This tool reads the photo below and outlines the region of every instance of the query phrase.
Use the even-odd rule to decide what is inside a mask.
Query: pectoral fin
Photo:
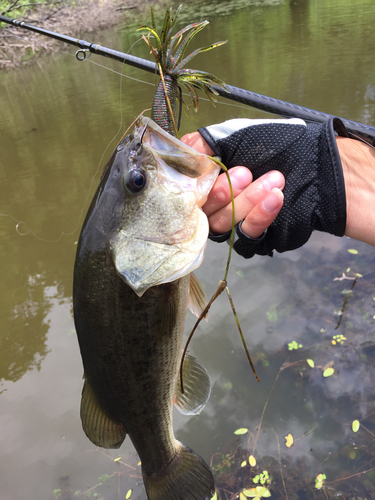
[[[190,275],[190,280],[189,301],[188,306],[192,313],[199,317],[202,312],[206,306],[207,302],[207,297],[202,285],[196,276],[192,272]],[[208,320],[208,313],[205,317],[206,321]]]
[[[199,414],[202,410],[209,399],[211,388],[210,378],[206,370],[202,365],[198,363],[196,359],[190,355],[186,355],[184,360],[183,369],[183,379],[184,393],[181,392],[181,382],[179,376],[174,398],[174,403],[177,408],[182,414],[189,415]]]
[[[83,429],[90,441],[97,446],[105,448],[119,448],[126,437],[126,433],[122,424],[118,424],[109,418],[100,406],[87,380],[85,380],[82,392],[81,407],[80,413]]]

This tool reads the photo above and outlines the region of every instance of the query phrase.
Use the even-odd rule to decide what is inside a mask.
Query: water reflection
[[[64,53],[42,61],[39,65],[0,76],[0,214],[0,254],[1,267],[0,362],[0,478],[2,498],[51,498],[53,490],[62,489],[66,495],[89,490],[105,500],[123,498],[132,486],[132,498],[144,499],[137,458],[128,439],[119,452],[96,451],[83,434],[79,418],[82,367],[71,314],[72,269],[82,212],[93,193],[111,146],[100,163],[103,152],[118,131],[123,117],[122,131],[152,100],[153,87],[124,79],[121,89],[119,76],[87,62],[82,64]],[[247,261],[235,256],[229,283],[262,384],[257,384],[249,368],[225,296],[214,306],[209,323],[201,326],[191,350],[209,370],[213,381],[212,399],[200,417],[187,419],[176,413],[176,437],[219,466],[226,453],[235,458],[218,472],[218,484],[229,491],[250,484],[255,473],[247,466],[241,473],[240,463],[252,452],[263,410],[268,399],[255,452],[261,470],[267,467],[273,471],[272,499],[284,496],[280,463],[289,497],[302,498],[314,491],[314,475],[324,471],[331,487],[352,495],[373,496],[374,481],[372,475],[355,476],[354,483],[336,480],[373,467],[372,436],[373,432],[374,304],[373,249],[359,243],[316,234],[305,248],[269,259],[257,258]],[[234,85],[374,125],[373,16],[372,2],[363,0],[353,9],[351,1],[311,1],[259,2],[254,6],[237,2],[199,3],[199,14],[212,22],[197,42],[202,46],[228,37],[230,43],[196,61],[195,67],[216,73]],[[235,116],[262,117],[261,112],[220,104],[215,108],[201,100],[199,115],[190,114],[183,124],[183,132]],[[198,273],[209,294],[213,291],[225,265],[227,247],[211,243],[208,249],[208,258]],[[105,45],[127,50],[138,36],[126,29],[100,36]],[[339,331],[334,329],[351,281],[332,281],[343,274],[362,274],[347,305]],[[304,360],[312,359],[321,367],[334,360],[335,376],[323,378],[321,368],[310,368]],[[154,83],[154,77],[126,67],[123,73]],[[361,430],[355,436],[350,429],[353,418],[361,420]],[[244,426],[250,430],[245,437],[233,437],[234,429]],[[332,346],[332,337],[338,333],[347,337],[343,344]],[[295,445],[286,449],[283,435],[293,434]],[[147,48],[137,44],[136,55],[149,58]],[[304,348],[288,351],[288,344],[294,340]],[[103,61],[120,72],[119,64]],[[285,362],[288,367],[282,370],[272,391],[273,384]],[[190,12],[180,23],[192,21]],[[354,247],[358,255],[346,252]]]

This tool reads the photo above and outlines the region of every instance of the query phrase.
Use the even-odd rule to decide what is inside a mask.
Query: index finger
[[[210,156],[214,156],[215,154],[210,147],[205,141],[199,132],[195,132],[184,135],[180,140],[183,142],[193,148],[200,153],[202,153]]]
[[[202,208],[205,214],[209,217],[209,216],[228,204],[231,200],[230,190],[228,188],[228,181],[225,173],[222,173],[217,179],[208,196],[207,201]],[[245,167],[238,166],[229,170],[229,174],[233,190],[234,198],[252,183],[252,174],[250,170]]]

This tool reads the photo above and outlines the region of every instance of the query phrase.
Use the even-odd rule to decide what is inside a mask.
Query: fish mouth
[[[129,144],[124,174],[126,194],[119,227],[109,240],[109,250],[118,274],[129,287],[140,297],[151,287],[174,281],[189,274],[202,263],[207,242],[209,228],[207,218],[201,209],[221,169],[213,160],[189,147],[163,130],[150,119],[142,116],[136,120],[133,139]],[[129,174],[135,166],[138,174],[144,172],[147,178],[143,189],[137,193],[135,189],[129,191]]]
[[[208,164],[204,162],[198,162],[197,157],[207,157],[166,132],[152,120],[141,116],[135,121],[135,134],[142,137],[142,144],[146,145],[152,153],[163,159],[164,162],[183,175],[193,178],[197,178],[203,175],[208,175]],[[220,171],[220,168],[210,159],[212,165],[209,170]]]

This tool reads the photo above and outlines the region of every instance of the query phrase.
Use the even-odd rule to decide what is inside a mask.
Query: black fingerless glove
[[[285,176],[284,201],[283,207],[263,238],[253,240],[237,230],[238,239],[235,244],[235,250],[247,259],[255,254],[272,255],[273,250],[283,252],[297,248],[307,242],[313,230],[323,231],[343,237],[346,224],[346,202],[344,181],[341,163],[335,139],[335,132],[348,138],[348,134],[340,119],[334,118],[322,123],[306,123],[301,119],[279,120],[258,120],[238,119],[199,129],[200,133],[214,152],[221,157],[223,163],[229,168],[240,165],[247,167],[252,171],[254,180],[270,170],[278,170]]]

